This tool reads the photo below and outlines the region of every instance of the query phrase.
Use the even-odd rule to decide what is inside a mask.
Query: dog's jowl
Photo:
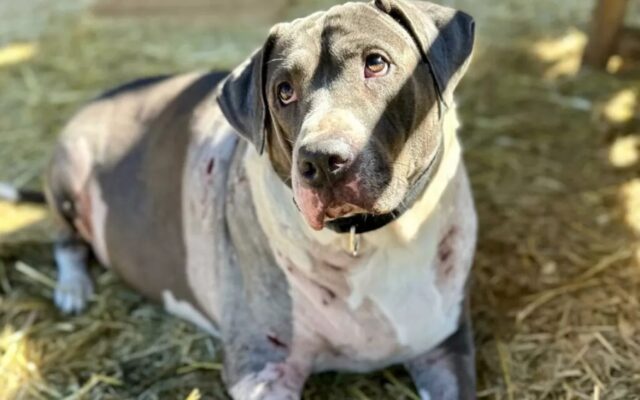
[[[473,20],[467,14],[427,2],[403,0],[379,0],[372,3],[350,3],[273,27],[262,47],[231,73],[204,73],[141,80],[112,91],[87,104],[65,127],[47,172],[47,198],[59,222],[60,236],[55,251],[61,274],[55,300],[64,312],[82,311],[94,288],[85,271],[89,250],[133,288],[163,303],[166,308],[220,337],[225,356],[224,378],[233,399],[298,399],[310,373],[327,370],[371,371],[395,364],[405,364],[422,399],[469,399],[475,397],[474,354],[467,302],[467,280],[475,248],[476,216],[458,139],[454,91],[470,62],[474,36]]]

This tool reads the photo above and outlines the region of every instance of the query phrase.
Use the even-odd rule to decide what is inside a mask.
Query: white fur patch
[[[380,250],[364,265],[356,270],[350,277],[349,281],[352,287],[352,293],[348,300],[351,308],[357,310],[366,299],[371,300],[382,312],[394,328],[399,343],[412,349],[417,353],[430,349],[456,330],[459,312],[445,309],[443,296],[436,285],[434,268],[429,268],[434,262],[435,246],[428,238],[438,243],[435,233],[426,234],[422,243],[426,248],[414,247],[408,248]]]
[[[19,199],[19,193],[17,189],[11,185],[7,183],[4,182],[0,182],[0,199],[5,200],[11,202],[17,202]]]
[[[214,336],[216,337],[220,337],[220,333],[207,318],[190,304],[188,302],[176,299],[171,291],[165,289],[162,294],[163,302],[165,309],[170,313],[190,322]]]

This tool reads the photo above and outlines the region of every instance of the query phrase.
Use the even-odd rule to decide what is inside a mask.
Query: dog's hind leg
[[[54,301],[57,307],[65,314],[78,313],[85,309],[89,299],[93,296],[94,288],[88,269],[88,262],[92,251],[87,236],[87,219],[82,217],[85,212],[82,200],[87,204],[87,197],[81,195],[89,176],[89,166],[87,162],[78,162],[78,157],[71,157],[72,152],[64,145],[59,145],[54,154],[48,169],[46,177],[45,194],[58,229],[58,233],[54,245],[54,258],[57,265],[58,273],[57,281],[54,293]]]
[[[77,219],[77,209],[72,201],[60,187],[55,188],[47,187],[47,198],[59,228],[54,245],[54,257],[58,272],[57,281],[54,293],[54,302],[61,311],[68,314],[81,312],[86,306],[89,299],[93,296],[94,288],[88,269],[88,263],[91,252],[90,245],[82,238],[73,221]]]

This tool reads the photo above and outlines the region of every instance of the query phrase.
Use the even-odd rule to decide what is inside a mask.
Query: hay
[[[480,399],[640,399],[640,262],[638,248],[639,164],[633,148],[640,131],[637,102],[640,79],[638,75],[613,76],[589,71],[574,76],[554,73],[556,65],[575,65],[578,32],[583,31],[590,10],[584,0],[550,1],[501,0],[489,7],[474,0],[446,1],[469,10],[478,19],[479,39],[475,62],[458,95],[464,124],[462,135],[480,217],[481,232],[473,277],[473,313],[475,323]],[[48,223],[32,221],[2,231],[0,239],[0,398],[111,398],[226,399],[220,380],[221,363],[215,342],[202,332],[174,318],[121,285],[113,275],[97,267],[92,269],[97,285],[97,295],[84,315],[62,318],[51,303],[54,270],[46,235]],[[268,23],[255,24],[250,28],[188,21],[106,19],[82,13],[66,13],[46,28],[44,36],[15,36],[11,40],[34,51],[0,66],[0,179],[36,187],[55,133],[79,103],[106,87],[137,76],[233,65],[263,39]],[[305,392],[305,399],[418,399],[404,370],[397,368],[370,375],[325,374],[312,378]],[[624,119],[612,120],[620,93],[624,93]],[[299,2],[283,18],[306,13],[311,5]],[[553,57],[545,58],[540,49],[555,44]],[[3,204],[0,220],[17,210]],[[614,162],[612,154],[622,152],[624,162]],[[638,22],[638,12],[629,19]]]

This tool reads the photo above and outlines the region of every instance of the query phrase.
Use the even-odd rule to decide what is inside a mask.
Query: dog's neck
[[[350,250],[350,235],[337,233],[327,229],[315,231],[308,226],[293,202],[292,190],[281,181],[271,166],[268,155],[259,156],[253,147],[249,146],[244,160],[259,221],[275,250],[288,255],[299,253],[300,257],[308,257],[301,253],[308,253],[307,249],[323,248],[334,256],[341,253],[348,254]],[[384,247],[408,246],[417,238],[431,215],[437,208],[441,196],[454,177],[459,166],[461,158],[461,150],[457,135],[459,125],[455,105],[446,111],[443,122],[444,150],[441,162],[430,183],[424,192],[402,216],[379,229],[359,235],[362,254]]]

